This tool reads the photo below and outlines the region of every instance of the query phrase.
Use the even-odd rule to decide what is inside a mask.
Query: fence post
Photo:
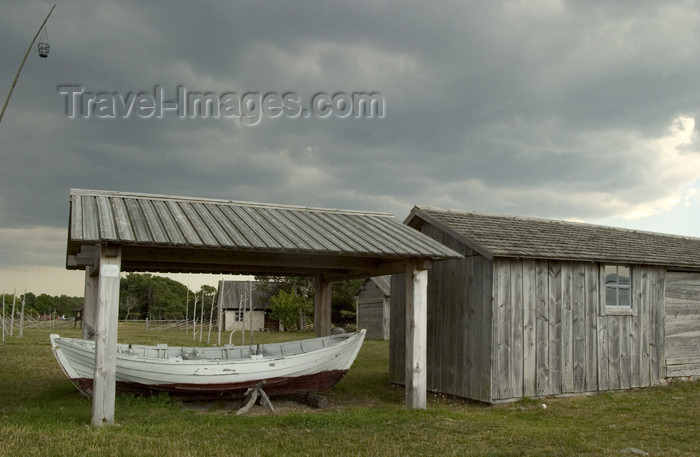
[[[22,338],[23,336],[24,316],[26,297],[26,288],[24,293],[21,307],[20,322],[19,333],[19,337]]]

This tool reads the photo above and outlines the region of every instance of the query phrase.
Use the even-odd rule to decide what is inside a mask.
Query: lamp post
[[[33,39],[26,53],[25,54],[17,73],[14,79],[11,87],[2,109],[0,113],[0,124],[12,94],[17,82],[26,60],[37,38],[46,24],[56,5],[54,4],[49,13],[38,30]]]

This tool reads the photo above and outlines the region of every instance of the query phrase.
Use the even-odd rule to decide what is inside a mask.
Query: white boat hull
[[[119,344],[117,348],[117,368],[116,373],[117,389],[122,392],[145,392],[162,391],[193,397],[241,396],[247,389],[265,380],[265,391],[270,395],[278,395],[326,390],[339,381],[349,369],[358,354],[365,337],[365,329],[357,333],[338,335],[316,339],[252,346],[197,347],[143,346]],[[94,375],[95,341],[65,338],[52,334],[50,338],[55,356],[66,375],[81,391],[91,394]]]

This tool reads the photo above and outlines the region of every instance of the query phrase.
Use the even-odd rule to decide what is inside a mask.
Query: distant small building
[[[357,296],[357,308],[356,313],[358,330],[363,329],[367,330],[366,338],[388,340],[390,331],[390,289],[391,275],[373,277],[365,280]]]
[[[258,281],[228,281],[220,280],[218,289],[219,301],[222,308],[223,320],[222,330],[227,332],[240,330],[269,331],[280,331],[280,323],[269,315],[269,310],[262,303],[262,294],[257,288]]]

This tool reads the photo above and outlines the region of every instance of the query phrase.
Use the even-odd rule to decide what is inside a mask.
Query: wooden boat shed
[[[244,281],[220,280],[218,285],[217,298],[217,305],[220,312],[217,319],[218,326],[225,332],[239,331],[252,329],[256,331],[280,331],[280,323],[271,317],[268,310],[262,304],[263,293],[257,289],[258,281]]]
[[[391,275],[385,275],[377,277],[367,278],[362,285],[356,297],[356,316],[357,328],[367,329],[366,338],[371,339],[381,339],[388,340],[390,331],[390,309]]]
[[[415,206],[405,223],[462,254],[463,258],[437,262],[429,273],[428,300],[428,389],[490,403],[510,401],[518,398],[615,390],[657,385],[663,377],[700,376],[700,239],[545,219],[488,215]],[[404,317],[398,312],[404,304],[401,275],[392,277],[392,309],[390,378],[396,383],[402,383],[401,373],[404,368]]]
[[[98,426],[114,424],[116,352],[120,273],[141,271],[228,274],[308,275],[316,278],[315,328],[318,335],[329,335],[331,330],[331,281],[349,278],[358,278],[405,272],[406,320],[406,353],[408,369],[406,373],[406,406],[411,409],[425,408],[426,392],[425,350],[427,270],[434,260],[458,258],[459,254],[384,213],[337,210],[145,194],[71,189],[66,268],[85,270],[84,330],[96,340],[95,369],[92,406],[92,424]]]

